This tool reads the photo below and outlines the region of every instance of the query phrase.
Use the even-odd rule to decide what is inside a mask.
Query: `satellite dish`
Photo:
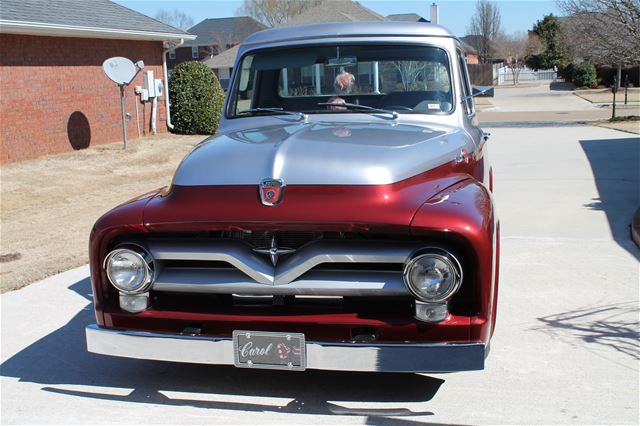
[[[127,58],[121,57],[113,57],[103,61],[103,69],[107,77],[119,85],[128,85],[133,79],[137,73],[136,65],[132,61]]]
[[[102,66],[106,76],[117,84],[120,90],[120,102],[122,117],[123,140],[125,150],[127,145],[126,124],[126,115],[124,102],[125,92],[124,86],[130,84],[140,69],[144,69],[144,64],[142,60],[135,64],[129,59],[122,57],[113,57],[104,61]]]

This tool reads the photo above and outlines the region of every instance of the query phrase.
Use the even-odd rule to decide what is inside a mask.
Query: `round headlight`
[[[152,280],[152,270],[144,256],[140,252],[126,248],[119,248],[109,253],[105,260],[105,271],[110,282],[121,292],[127,294],[132,294],[141,293],[147,290]]]
[[[462,281],[462,271],[459,263],[455,257],[445,250],[437,249],[433,249],[432,251],[415,256],[405,265],[404,272],[404,280],[407,287],[412,294],[418,299],[425,302],[436,303],[445,301],[452,297],[459,288]]]

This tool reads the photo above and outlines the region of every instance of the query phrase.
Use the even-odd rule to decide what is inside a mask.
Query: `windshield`
[[[260,114],[282,114],[286,111],[306,113],[373,113],[371,109],[350,107],[341,104],[350,104],[408,114],[445,114],[451,112],[454,106],[448,55],[443,49],[429,46],[399,45],[328,45],[273,49],[256,52],[243,57],[233,85],[227,115],[233,117]]]

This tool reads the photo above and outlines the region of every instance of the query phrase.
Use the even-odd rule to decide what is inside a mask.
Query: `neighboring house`
[[[188,29],[189,33],[198,36],[195,40],[186,41],[182,46],[169,53],[167,61],[169,69],[173,69],[177,64],[187,61],[208,59],[221,53],[240,43],[249,35],[268,27],[250,17],[245,16],[241,17],[237,17],[210,19],[205,19],[194,26]]]
[[[239,44],[217,55],[202,62],[210,68],[211,68],[218,78],[222,88],[226,90],[229,84],[231,72],[233,68],[239,48]]]
[[[472,65],[478,64],[479,62],[479,56],[477,50],[472,46],[468,43],[461,39],[460,41],[464,50],[464,53],[467,64]]]
[[[153,70],[155,78],[163,78],[164,44],[178,43],[183,39],[195,38],[187,33],[107,0],[80,1],[74,0],[2,0],[0,11],[0,115],[2,122],[0,129],[0,163],[6,163],[118,141],[122,138],[120,102],[120,92],[118,86],[106,77],[102,69],[103,62],[110,57],[123,56],[135,62],[141,60],[145,62],[145,70]],[[125,90],[125,108],[132,115],[127,125],[128,137],[137,137],[136,104],[140,99],[134,92],[134,86],[143,86],[143,77],[141,72]],[[144,131],[149,131],[151,104],[139,105],[138,123]],[[165,101],[166,95],[158,100],[157,131],[165,131],[167,118]]]
[[[469,64],[475,63],[479,63],[480,58],[479,57],[479,53],[484,43],[484,37],[480,35],[466,35],[466,36],[459,38],[464,45],[467,50],[475,55],[475,61],[477,62],[472,62],[468,59]]]
[[[413,13],[410,13],[406,14],[395,14],[389,15],[386,17],[388,20],[395,21],[418,22],[428,23],[431,22],[427,19],[417,14]]]

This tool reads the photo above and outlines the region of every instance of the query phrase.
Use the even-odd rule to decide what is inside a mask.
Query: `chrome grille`
[[[154,235],[145,243],[160,268],[153,287],[156,291],[193,293],[338,296],[405,296],[409,294],[404,284],[402,273],[402,266],[415,250],[424,247],[425,242],[409,236],[376,235],[368,233],[308,232],[216,231],[189,235]],[[275,236],[278,248],[287,247],[296,251],[284,255],[274,264],[268,253],[264,253],[256,248],[270,247]]]

